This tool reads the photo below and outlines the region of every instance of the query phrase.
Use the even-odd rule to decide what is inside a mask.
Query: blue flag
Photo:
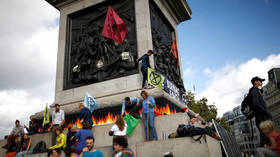
[[[98,106],[98,103],[96,101],[92,96],[87,93],[85,94],[84,103],[85,107],[89,108],[92,113]]]

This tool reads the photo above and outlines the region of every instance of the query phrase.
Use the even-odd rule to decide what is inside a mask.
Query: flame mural
[[[118,107],[103,108],[105,109],[99,109],[93,112],[92,116],[92,120],[95,126],[108,124],[113,123],[114,123],[118,115],[120,114],[121,106],[116,106]],[[162,101],[156,100],[157,104],[154,108],[154,109],[155,116],[159,116],[173,114],[179,112],[183,111],[175,105],[171,103],[166,101]],[[67,130],[74,124],[75,124],[79,127],[77,128],[82,128],[82,124],[77,112],[77,114],[66,116],[66,119],[65,130]],[[38,131],[39,132],[46,132],[50,131],[50,128],[41,129],[43,128],[41,126]],[[142,112],[142,108],[141,108],[137,111],[140,115]],[[124,112],[127,114],[127,111]],[[164,105],[161,104],[166,104]]]

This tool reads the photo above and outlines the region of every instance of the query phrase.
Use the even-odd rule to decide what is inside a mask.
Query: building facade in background
[[[257,128],[255,125],[255,121],[253,118],[252,121],[254,139],[252,141],[251,125],[249,120],[246,120],[245,116],[242,114],[241,110],[241,106],[237,106],[231,111],[229,111],[223,114],[223,116],[225,119],[228,125],[230,125],[232,133],[240,147],[240,150],[243,152],[247,152],[250,154],[254,154],[254,149],[258,144],[260,140],[259,135],[259,133]]]
[[[267,106],[272,116],[272,118],[274,122],[278,127],[279,129],[280,125],[280,68],[272,68],[272,69],[268,71],[268,82],[263,88],[264,92],[263,95],[265,100],[267,104]]]

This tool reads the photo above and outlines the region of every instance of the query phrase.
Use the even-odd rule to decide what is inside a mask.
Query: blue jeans
[[[147,120],[147,116],[148,114],[146,113],[142,113],[142,118],[145,130],[146,141],[147,140],[156,140],[158,139],[155,127],[154,126],[154,112],[149,112],[149,116],[149,120]],[[148,132],[147,127],[147,123],[148,121],[149,134],[148,136],[147,130]]]
[[[33,150],[33,148],[31,146],[28,152],[25,151],[19,152],[16,154],[16,157],[22,157],[26,154],[32,154]]]

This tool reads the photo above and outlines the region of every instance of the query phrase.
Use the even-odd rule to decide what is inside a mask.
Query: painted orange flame
[[[103,118],[95,118],[92,114],[92,120],[95,126],[96,125],[103,125],[107,124],[114,123],[118,115],[115,116],[111,113],[107,113],[107,115]],[[154,107],[154,112],[156,116],[167,115],[171,114],[175,114],[176,112],[175,108],[174,110],[172,110],[170,109],[169,104],[166,104],[166,106],[163,106],[159,108],[157,107],[158,106]],[[75,124],[79,127],[77,128],[82,128],[82,124],[80,118],[76,118],[78,119],[74,122],[67,123],[65,129],[66,130],[74,124]],[[142,108],[139,112],[140,115],[142,112]],[[125,113],[127,114],[126,110]],[[42,132],[42,129],[41,130]]]
[[[166,104],[166,106],[159,107],[161,108],[159,110],[157,106],[154,107],[154,112],[156,116],[164,115],[175,114],[176,112],[175,108],[174,110],[172,110],[170,109],[169,104]]]

